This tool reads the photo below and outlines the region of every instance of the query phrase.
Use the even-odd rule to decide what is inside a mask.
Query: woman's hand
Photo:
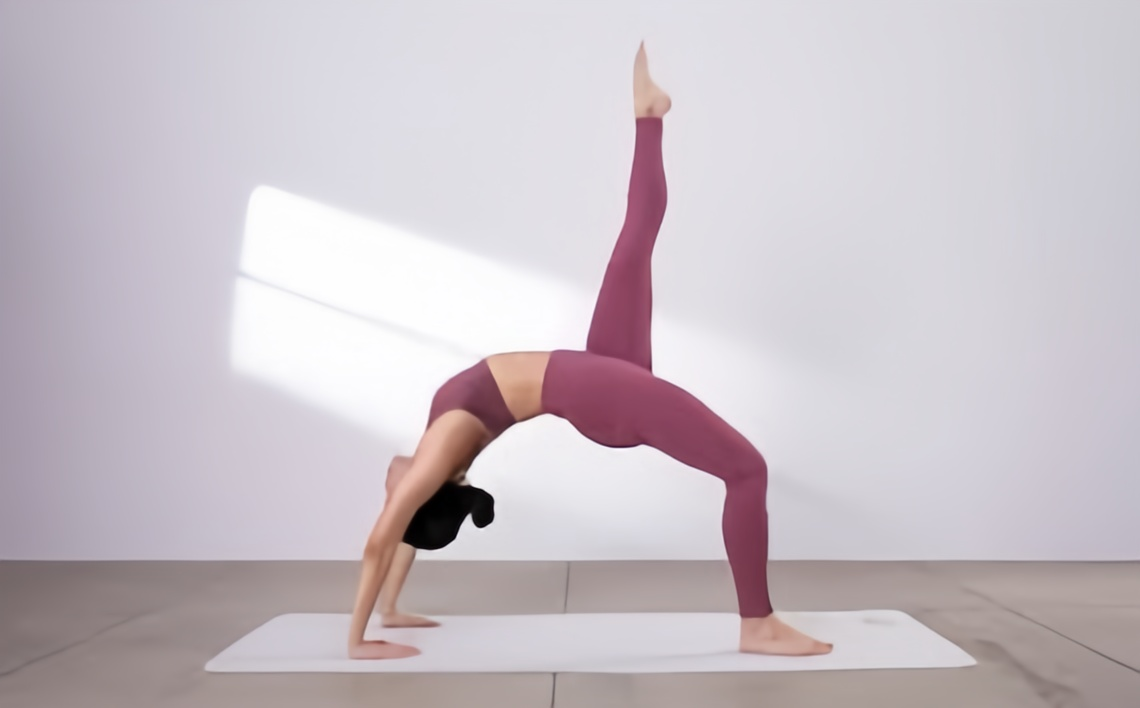
[[[423,616],[394,612],[390,614],[383,614],[381,617],[381,625],[386,628],[429,628],[441,626],[439,622]]]
[[[356,660],[373,660],[406,658],[418,655],[422,653],[416,648],[408,645],[404,645],[383,641],[364,641],[350,646],[348,652],[349,658]]]
[[[398,658],[418,654],[415,648],[364,641],[365,631],[402,539],[414,514],[445,482],[458,463],[467,457],[487,430],[482,423],[470,413],[456,409],[442,414],[425,432],[410,463],[389,495],[365,545],[360,578],[349,629],[349,652],[356,658]],[[397,474],[403,462],[394,460],[392,473]]]

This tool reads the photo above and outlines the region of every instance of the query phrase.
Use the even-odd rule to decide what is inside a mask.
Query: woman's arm
[[[364,632],[376,601],[380,586],[392,559],[392,553],[370,540],[366,548],[362,562],[362,570],[351,624],[348,648],[348,656],[353,659],[401,658],[419,653],[409,647],[388,646],[386,642],[368,642],[364,640]]]
[[[469,413],[457,410],[441,415],[425,433],[410,464],[388,495],[381,513],[368,538],[362,560],[362,568],[349,635],[349,656],[368,654],[359,650],[365,644],[364,635],[382,586],[391,568],[404,534],[413,515],[444,483],[456,468],[468,457],[486,432],[482,424]]]
[[[382,627],[432,627],[439,626],[439,622],[417,615],[400,613],[398,607],[399,597],[405,581],[416,556],[416,548],[405,543],[399,543],[391,565],[380,592],[379,601]]]
[[[399,543],[387,576],[381,587],[379,598],[382,625],[386,627],[435,627],[439,623],[424,617],[401,614],[398,610],[399,596],[416,556],[416,549],[409,544]],[[386,485],[386,494],[391,495],[402,478],[411,467],[414,458],[403,456],[395,456],[390,463],[387,474]]]
[[[405,543],[399,543],[392,564],[381,588],[379,600],[381,616],[385,618],[397,614],[397,604],[401,590],[415,558],[416,549]]]

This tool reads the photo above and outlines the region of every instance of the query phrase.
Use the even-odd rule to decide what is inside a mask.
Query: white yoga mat
[[[404,659],[376,661],[348,660],[346,653],[348,614],[290,614],[278,616],[234,643],[205,665],[208,672],[346,672],[351,673],[568,672],[623,673],[848,670],[959,667],[975,665],[973,657],[903,612],[886,610],[840,612],[790,612],[778,614],[787,623],[836,646],[831,654],[817,657],[778,657],[741,654],[737,649],[739,617],[728,613],[626,613],[435,617],[443,626],[418,629],[382,629],[374,622],[365,636],[413,645],[421,650],[421,655]]]

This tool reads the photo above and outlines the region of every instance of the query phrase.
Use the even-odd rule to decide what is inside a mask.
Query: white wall
[[[628,74],[638,39],[648,38],[653,72],[676,100],[665,130],[670,206],[655,259],[657,372],[691,389],[753,439],[770,462],[773,558],[1140,558],[1140,436],[1140,179],[1140,4],[1098,2],[478,2],[18,2],[0,1],[0,558],[354,558],[381,502],[385,460],[412,445],[440,377],[499,348],[581,347],[591,300],[622,217],[632,138]],[[471,471],[499,500],[499,521],[434,556],[469,558],[720,558],[720,484],[651,450],[606,450],[581,441],[562,420],[544,419],[510,430]],[[404,278],[416,261],[439,266]]]

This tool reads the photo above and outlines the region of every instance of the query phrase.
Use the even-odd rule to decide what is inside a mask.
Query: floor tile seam
[[[165,607],[161,610],[150,610],[127,617],[100,629],[82,638],[78,639],[59,648],[32,658],[12,668],[0,673],[0,680],[8,677],[25,668],[60,655],[76,647],[86,643],[115,630],[127,624],[165,610]]]
[[[568,613],[568,605],[570,582],[570,576],[573,561],[564,561],[565,565],[565,577],[562,614]],[[556,702],[558,673],[554,671],[551,675],[551,685],[550,708],[555,708]]]
[[[95,631],[87,636],[69,643],[64,646],[32,658],[12,668],[0,673],[1,680],[25,668],[60,655],[76,647],[98,638],[132,622],[172,611],[191,602],[192,592],[162,606],[136,613]],[[220,583],[227,576],[233,574],[235,567],[228,567],[204,581],[194,591],[201,592]]]
[[[1028,615],[978,591],[964,586],[959,586],[965,591],[983,599],[1008,612],[1066,640],[1071,643],[1081,647],[1090,652],[1124,668],[1134,673],[1140,674],[1140,668],[1134,667],[1102,652]]]

